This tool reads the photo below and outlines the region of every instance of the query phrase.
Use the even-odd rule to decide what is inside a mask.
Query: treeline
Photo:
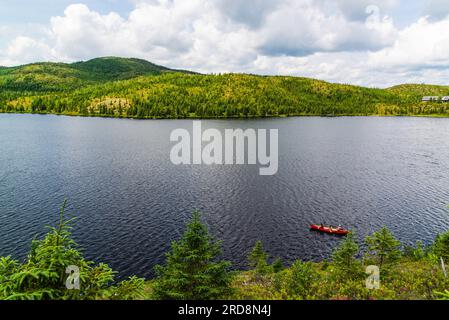
[[[205,300],[214,299],[449,299],[449,282],[440,265],[440,261],[449,261],[449,232],[439,235],[431,246],[425,248],[419,241],[415,247],[404,247],[385,227],[364,239],[368,250],[362,255],[354,233],[347,236],[333,252],[331,259],[316,263],[297,260],[287,267],[280,258],[272,259],[264,250],[259,240],[248,254],[248,271],[230,271],[231,263],[221,259],[220,243],[211,237],[198,212],[194,213],[181,239],[172,243],[171,251],[166,254],[166,263],[156,267],[156,277],[149,281],[135,276],[120,282],[114,282],[115,272],[104,263],[96,264],[83,258],[76,244],[70,237],[71,220],[64,217],[65,204],[61,210],[59,223],[41,240],[33,240],[29,254],[23,263],[8,257],[0,257],[0,299],[12,300],[23,299],[172,299],[180,300],[191,299]],[[379,272],[379,278],[367,286],[367,266],[375,266]]]
[[[306,78],[271,76],[259,76],[239,74],[211,75],[200,75],[177,73],[167,73],[159,75],[139,77],[127,80],[88,85],[73,89],[72,85],[61,85],[61,90],[44,91],[40,89],[48,87],[55,89],[54,85],[43,85],[39,88],[33,86],[39,86],[38,82],[34,81],[32,87],[24,87],[20,90],[0,82],[0,107],[0,112],[19,112],[138,118],[220,118],[243,117],[298,116],[304,115],[327,116],[352,115],[436,115],[449,116],[449,103],[422,103],[419,93],[395,89],[387,90],[366,88],[348,85],[334,84]],[[15,82],[18,87],[22,86]]]

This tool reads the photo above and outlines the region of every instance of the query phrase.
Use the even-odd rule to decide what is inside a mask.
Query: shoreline
[[[96,115],[89,115],[74,113],[67,113],[31,112],[6,112],[0,110],[0,114],[33,115],[43,115],[64,116],[69,117],[92,118],[124,119],[133,120],[256,120],[269,119],[292,118],[306,118],[310,117],[327,118],[357,117],[368,117],[391,118],[449,118],[449,114],[430,114],[426,115],[418,114],[395,115],[369,114],[346,114],[330,115],[308,114],[273,115],[267,116],[250,116],[220,117],[181,117],[177,118],[163,117],[136,117],[128,116]]]

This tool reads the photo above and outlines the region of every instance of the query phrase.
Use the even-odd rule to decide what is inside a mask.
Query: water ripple
[[[24,258],[34,235],[42,236],[46,230],[44,226],[55,223],[59,208],[65,197],[69,199],[69,214],[78,217],[74,230],[74,237],[90,260],[107,262],[123,276],[129,275],[152,276],[154,264],[163,263],[165,253],[170,247],[170,242],[179,238],[193,210],[200,210],[213,235],[223,241],[224,257],[232,261],[236,268],[246,268],[246,256],[256,240],[261,240],[272,257],[280,257],[286,260],[329,258],[331,251],[340,242],[337,238],[310,232],[307,227],[311,223],[324,222],[344,225],[357,231],[359,239],[385,225],[405,244],[413,244],[417,239],[429,244],[438,233],[449,229],[449,119],[401,118],[300,118],[259,120],[203,121],[203,128],[279,128],[279,171],[274,177],[258,176],[258,166],[173,166],[169,160],[169,134],[175,127],[191,128],[191,121],[143,121],[22,115],[0,115],[0,255],[11,255],[20,259]]]

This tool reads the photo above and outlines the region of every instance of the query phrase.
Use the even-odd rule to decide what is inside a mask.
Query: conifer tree
[[[370,236],[367,236],[365,240],[366,243],[370,252],[367,256],[374,258],[379,267],[396,262],[401,256],[400,247],[401,243],[396,239],[386,227],[384,227],[380,230],[375,232]]]
[[[447,263],[449,263],[449,232],[445,232],[447,233],[439,234],[436,238],[433,247],[433,253],[442,258]]]
[[[192,220],[188,224],[185,232],[180,240],[173,242],[171,251],[166,254],[166,262],[165,266],[156,266],[157,279],[156,280],[153,294],[156,299],[191,300],[206,300],[224,298],[230,294],[230,284],[232,279],[232,275],[228,270],[230,263],[226,261],[222,261],[218,260],[221,253],[220,242],[215,241],[210,235],[207,228],[201,221],[199,211],[194,211]]]
[[[359,247],[354,239],[355,235],[351,231],[341,243],[339,247],[334,250],[332,256],[334,265],[339,272],[345,277],[351,278],[357,275],[360,267],[356,257],[359,251]]]
[[[282,258],[277,257],[272,264],[273,271],[276,273],[277,273],[283,270],[284,269],[284,265],[282,260],[280,259]]]
[[[270,272],[270,268],[267,261],[268,255],[264,250],[263,247],[262,243],[259,239],[255,244],[248,258],[249,266],[254,269],[257,275],[262,275]]]

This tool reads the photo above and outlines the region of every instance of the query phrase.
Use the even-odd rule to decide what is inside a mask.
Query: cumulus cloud
[[[338,11],[329,15],[324,12],[321,6],[317,6],[314,1],[288,1],[285,5],[269,16],[263,30],[262,35],[264,42],[261,47],[263,53],[270,55],[281,55],[302,56],[311,54],[315,52],[337,51],[372,50],[382,48],[393,43],[396,33],[392,20],[387,17],[381,17],[379,11],[369,12],[365,22],[349,21]]]
[[[112,13],[105,15],[101,15],[98,13],[90,10],[87,6],[80,4],[70,5],[64,12],[64,16],[51,18],[51,32],[54,49],[66,57],[74,59],[78,59],[91,56],[95,54],[103,55],[108,52],[119,53],[123,38],[123,31],[122,27],[125,21],[117,13]]]
[[[449,37],[446,31],[449,27],[449,17],[434,20],[431,16],[425,17],[401,30],[396,27],[389,12],[398,5],[399,0],[259,0],[252,1],[240,0],[134,0],[135,8],[126,17],[115,13],[100,14],[83,4],[73,4],[67,7],[62,15],[51,18],[48,25],[41,28],[39,35],[28,32],[17,34],[2,48],[0,43],[0,65],[10,65],[41,60],[62,61],[75,61],[110,55],[142,58],[171,67],[191,69],[201,72],[242,72],[307,76],[332,81],[377,86],[382,86],[409,81],[443,82],[448,80]],[[0,33],[6,33],[6,28],[0,28]]]
[[[429,22],[428,18],[424,17],[415,23],[401,31],[393,46],[385,48],[377,52],[371,53],[369,62],[373,65],[382,65],[383,67],[394,68],[400,67],[404,68],[415,69],[439,67],[449,67],[449,33],[446,31],[449,30],[449,19],[433,22]]]
[[[9,44],[5,51],[3,59],[1,59],[0,65],[14,65],[24,63],[29,63],[39,61],[58,61],[60,60],[57,55],[53,54],[54,52],[49,46],[44,43],[25,36],[19,36],[12,40]]]

